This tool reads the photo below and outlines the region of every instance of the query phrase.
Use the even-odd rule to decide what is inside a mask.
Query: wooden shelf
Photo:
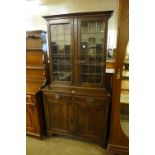
[[[29,50],[34,51],[38,51],[39,50],[44,52],[43,49],[44,48],[27,48],[26,51],[31,51]]]
[[[26,69],[45,69],[45,65],[41,66],[38,66],[26,65]]]

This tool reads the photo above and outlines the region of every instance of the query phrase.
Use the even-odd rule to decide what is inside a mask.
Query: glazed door
[[[106,46],[107,30],[106,32],[107,26],[107,17],[97,17],[89,17],[85,18],[78,18],[78,50],[77,54],[78,74],[78,82],[80,85],[87,86],[103,86],[105,82],[105,72],[106,52]]]
[[[48,33],[50,45],[49,49],[50,51],[49,55],[50,59],[50,68],[51,74],[50,72],[51,79],[51,83],[72,84],[70,83],[74,82],[74,52],[73,33],[73,19],[58,19],[54,20],[50,20],[48,24],[49,30],[49,35]]]

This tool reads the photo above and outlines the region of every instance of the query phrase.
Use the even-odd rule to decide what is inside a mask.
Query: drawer
[[[94,104],[92,103],[97,104],[104,104],[108,102],[108,97],[103,98],[99,98],[88,96],[75,96],[74,99],[76,102],[82,102],[87,103],[91,103]]]
[[[48,93],[50,94],[45,94],[45,95],[48,101],[49,100],[71,100],[72,99],[72,95],[71,94],[67,94],[55,93]]]

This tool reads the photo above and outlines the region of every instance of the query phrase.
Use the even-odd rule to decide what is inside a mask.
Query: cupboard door
[[[39,131],[39,122],[38,118],[39,120],[38,115],[37,106],[29,104],[27,104],[26,107],[26,126],[27,132],[29,132],[38,133]]]
[[[47,129],[49,133],[70,133],[71,131],[71,101],[70,96],[66,95],[54,94],[48,94],[50,95],[45,95],[44,98],[45,99],[44,102],[45,111],[46,123]]]
[[[74,75],[73,59],[74,53],[73,48],[74,50],[73,37],[73,20],[71,19],[58,19],[56,20],[51,20],[49,23],[49,36],[50,48],[49,46],[50,51],[50,55],[51,67],[51,78],[54,83],[56,82],[58,83],[63,82],[69,83],[74,82],[73,73]]]
[[[77,97],[75,98],[76,106],[76,110],[77,132],[79,135],[79,136],[87,138],[92,140],[99,141],[104,141],[106,137],[107,120],[108,110],[108,105],[106,99],[95,99],[92,97]],[[77,101],[79,102],[76,102]]]
[[[105,72],[106,52],[106,48],[107,28],[107,19],[104,19],[104,17],[88,17],[86,18],[79,18],[78,21],[78,66],[79,78],[78,80],[80,84],[85,85],[91,85],[100,86],[104,84],[105,76]]]

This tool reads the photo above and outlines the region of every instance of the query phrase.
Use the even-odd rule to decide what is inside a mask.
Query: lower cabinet
[[[103,95],[103,97],[99,95],[98,97],[90,95],[78,95],[77,91],[75,94],[58,92],[51,91],[45,91],[43,94],[44,106],[45,112],[45,116],[47,132],[48,135],[57,134],[65,135],[71,137],[97,143],[102,145],[104,147],[106,146],[108,133],[107,134],[108,124],[108,116],[110,95]]]
[[[44,126],[45,128],[44,122],[43,107],[41,102],[40,93],[36,94],[27,94],[26,97],[26,133],[29,135],[37,136],[37,137],[41,138],[43,134]]]

